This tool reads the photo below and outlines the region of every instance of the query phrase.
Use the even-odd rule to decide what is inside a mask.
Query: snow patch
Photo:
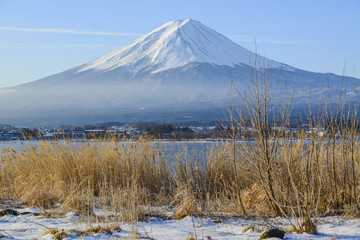
[[[289,228],[290,226],[288,222],[281,218],[267,219],[250,219],[228,218],[220,219],[202,218],[189,216],[181,220],[166,220],[156,217],[152,217],[146,221],[136,223],[116,222],[100,223],[100,226],[115,225],[119,225],[122,229],[120,232],[114,231],[112,235],[106,233],[94,234],[86,236],[80,236],[76,231],[82,231],[89,227],[98,225],[99,223],[95,223],[89,220],[79,218],[74,212],[69,212],[64,216],[56,217],[48,217],[44,215],[28,215],[10,216],[8,215],[0,217],[0,230],[4,230],[0,234],[5,235],[4,239],[53,239],[54,235],[49,233],[44,235],[49,228],[60,230],[64,230],[67,234],[67,239],[117,239],[119,238],[128,239],[135,228],[143,239],[185,239],[191,236],[201,239],[217,239],[221,240],[230,239],[259,239],[261,233],[266,230],[266,221],[272,222],[273,227],[278,227]],[[330,217],[319,218],[318,227],[319,235],[288,233],[284,234],[287,239],[360,239],[360,219],[348,219],[336,216]],[[106,211],[97,208],[96,215],[101,216],[106,216]],[[16,211],[23,211],[40,212],[40,210],[35,208],[20,209]],[[151,207],[152,210],[167,211],[159,207]],[[262,232],[249,230],[245,231],[250,227],[254,227]]]

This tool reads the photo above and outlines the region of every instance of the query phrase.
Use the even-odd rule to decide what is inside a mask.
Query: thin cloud
[[[61,48],[70,49],[114,49],[120,47],[115,45],[84,44],[68,44],[48,43],[1,43],[0,41],[0,48],[10,48],[37,49],[41,48],[42,49]]]
[[[68,34],[89,35],[99,35],[120,36],[127,36],[131,37],[136,36],[140,36],[143,34],[136,33],[116,32],[112,32],[92,31],[87,31],[68,29],[50,29],[44,28],[46,29],[34,28],[22,28],[14,27],[0,26],[0,30],[7,31],[15,31],[28,32],[49,33]]]

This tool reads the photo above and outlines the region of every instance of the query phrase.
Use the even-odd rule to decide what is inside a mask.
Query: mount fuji
[[[280,97],[288,89],[295,89],[294,96],[295,101],[308,98],[309,84],[313,93],[318,96],[327,91],[329,86],[341,87],[342,77],[332,74],[314,73],[298,69],[260,56],[240,46],[216,31],[192,19],[169,22],[129,44],[87,63],[60,73],[35,81],[10,88],[0,89],[0,121],[19,124],[40,125],[52,125],[66,123],[74,124],[103,121],[135,121],[158,120],[166,121],[185,120],[208,120],[213,119],[213,109],[225,104],[231,84],[230,79],[234,76],[238,89],[247,88],[250,83],[250,74],[254,65],[270,67],[272,76],[276,81],[280,77],[279,84],[277,90]],[[355,89],[360,88],[359,79],[347,78],[354,82]]]

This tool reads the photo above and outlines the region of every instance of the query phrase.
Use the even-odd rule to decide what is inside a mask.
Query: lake
[[[219,146],[225,142],[222,141],[155,141],[148,143],[155,146],[162,150],[162,151],[168,159],[174,159],[175,155],[180,151],[186,149],[187,156],[191,156],[191,159],[206,159],[206,155],[208,154],[208,149],[214,146]],[[16,151],[20,151],[27,148],[32,146],[36,147],[40,145],[42,141],[0,141],[0,153],[3,149],[8,148],[12,149]],[[71,144],[84,144],[93,143],[95,147],[98,140],[78,141],[75,140],[73,141],[70,140]],[[128,146],[130,142],[125,141],[123,142],[119,142],[116,144],[122,144]],[[59,140],[61,144],[61,142],[69,142],[66,140]],[[109,141],[109,144],[113,144],[113,142]],[[48,142],[53,142],[52,140]]]

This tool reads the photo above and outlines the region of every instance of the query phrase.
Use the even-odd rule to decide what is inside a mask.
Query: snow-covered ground
[[[290,226],[283,220],[278,218],[267,220],[247,220],[235,218],[222,219],[207,218],[187,217],[181,220],[166,220],[156,217],[151,217],[147,221],[135,223],[106,223],[109,225],[119,225],[122,231],[113,231],[112,234],[107,233],[93,234],[85,236],[78,233],[93,226],[98,226],[98,223],[94,223],[76,215],[75,213],[70,212],[63,216],[53,217],[46,216],[40,213],[39,209],[33,208],[14,209],[21,213],[28,212],[28,214],[15,216],[13,215],[7,215],[0,217],[0,234],[5,239],[53,239],[54,235],[50,233],[45,234],[48,229],[53,229],[64,230],[67,234],[66,239],[134,239],[138,238],[147,239],[192,239],[219,239],[223,240],[228,239],[259,239],[266,226],[270,226],[282,228],[287,228]],[[360,219],[347,219],[340,217],[326,217],[319,220],[318,227],[319,235],[287,233],[285,235],[285,239],[360,239]],[[251,226],[261,231],[255,231]],[[105,227],[106,224],[99,224]]]

